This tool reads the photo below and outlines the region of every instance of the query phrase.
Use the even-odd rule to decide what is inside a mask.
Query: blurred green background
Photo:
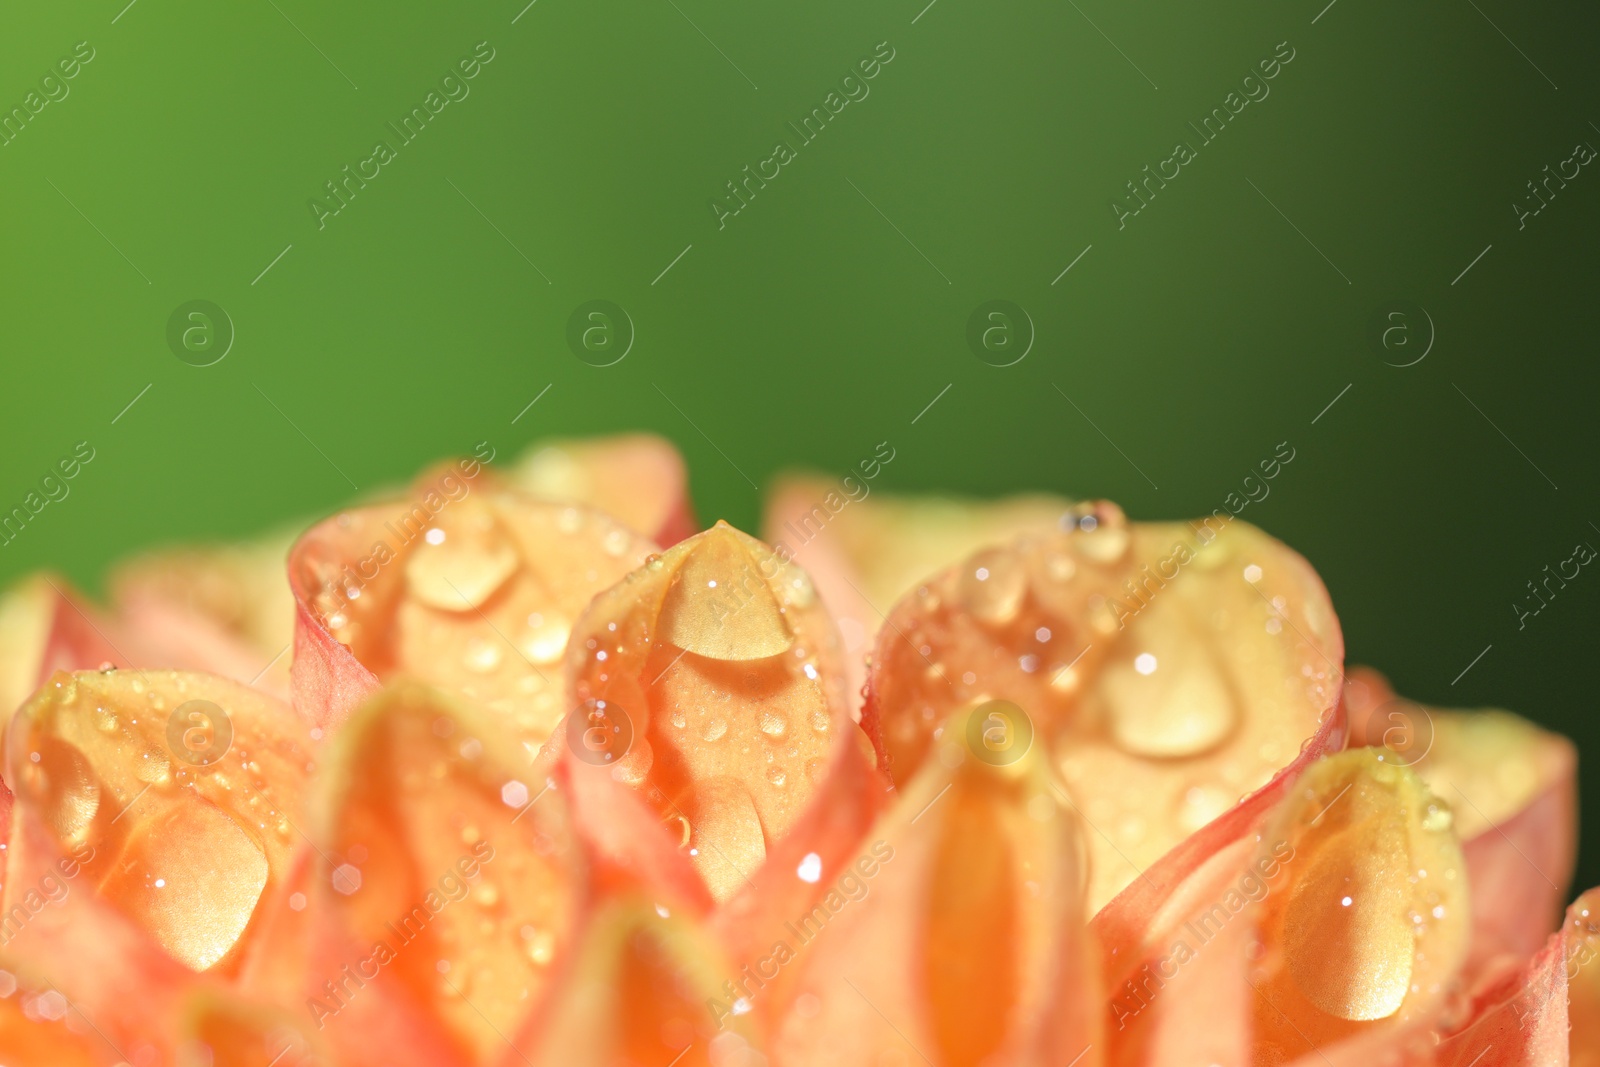
[[[1512,604],[1582,539],[1600,547],[1595,488],[1600,168],[1584,165],[1535,217],[1529,183],[1599,139],[1593,5],[1472,0],[1196,3],[1053,0],[735,3],[730,0],[498,0],[449,6],[108,0],[8,7],[0,15],[0,109],[24,108],[0,151],[0,341],[5,377],[0,510],[17,505],[56,461],[87,440],[96,457],[0,555],[0,575],[56,566],[92,590],[108,560],[157,541],[241,536],[293,515],[315,515],[484,439],[506,457],[537,437],[648,428],[675,438],[690,459],[699,514],[754,528],[761,486],[786,465],[843,471],[886,439],[898,452],[878,488],[999,494],[1033,487],[1116,498],[1136,518],[1184,518],[1216,507],[1283,440],[1298,456],[1243,515],[1306,554],[1330,586],[1355,661],[1382,667],[1408,696],[1442,705],[1506,705],[1574,737],[1589,756],[1582,885],[1600,883],[1600,739],[1591,696],[1600,577],[1586,570],[1522,628]],[[597,368],[568,350],[568,316],[596,298],[624,307],[637,334],[625,360]],[[1025,308],[1036,335],[1026,359],[997,368],[968,349],[968,316],[992,298]],[[224,308],[237,335],[220,363],[192,367],[168,348],[168,317],[192,299]],[[409,145],[390,131],[481,41],[494,57]],[[895,56],[809,145],[789,130],[881,44]],[[1206,146],[1191,129],[1283,42],[1295,58]],[[1110,202],[1183,139],[1199,154],[1121,230]],[[722,229],[710,202],[782,139],[796,157]],[[397,153],[322,229],[308,203],[382,139]],[[44,105],[41,80],[82,41],[94,56]],[[1389,350],[1371,342],[1368,327],[1398,299],[1412,306]]]

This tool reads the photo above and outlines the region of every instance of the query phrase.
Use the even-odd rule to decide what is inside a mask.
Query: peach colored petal
[[[552,977],[583,911],[586,873],[562,792],[533,788],[525,758],[501,725],[474,706],[415,683],[397,683],[363,706],[331,743],[315,807],[319,865],[308,905],[314,912],[312,966],[306,977],[306,1009],[327,1040],[343,1057],[402,1063],[487,1062],[552,987]]]
[[[657,1064],[675,1067],[723,1067],[734,1064],[761,1063],[758,1038],[747,1017],[732,1017],[721,1030],[712,1009],[726,965],[712,940],[692,922],[638,897],[624,897],[604,903],[587,925],[556,992],[498,1060],[501,1067],[570,1067],[582,1064]]]
[[[1140,925],[1193,864],[1245,831],[1307,753],[1339,748],[1344,736],[1337,715],[1343,642],[1323,584],[1301,557],[1247,524],[1127,524],[1114,504],[1077,505],[1072,528],[983,551],[931,580],[896,606],[879,638],[863,725],[884,750],[890,775],[903,784],[922,765],[934,726],[950,711],[998,698],[1018,704],[1091,829],[1091,904],[1098,909],[1130,885],[1145,884],[1105,925],[1114,944],[1140,939]],[[1227,822],[1158,877],[1137,875],[1219,816]],[[1240,802],[1263,788],[1270,793],[1244,806]]]
[[[1600,886],[1589,890],[1570,906],[1563,931],[1565,972],[1568,982],[1567,988],[1570,1024],[1569,1048],[1572,1067],[1600,1067]]]
[[[117,613],[137,639],[140,665],[202,671],[253,684],[286,698],[289,688],[289,647],[293,637],[294,603],[285,575],[285,560],[301,526],[272,532],[237,543],[176,547],[141,553],[115,566],[108,580]]]
[[[1420,1028],[1436,1026],[1457,989],[1471,934],[1467,876],[1449,804],[1432,794],[1416,772],[1394,763],[1391,751],[1361,747],[1323,759],[1306,770],[1267,823],[1257,855],[1280,859],[1282,877],[1262,895],[1253,917],[1261,947],[1249,970],[1255,1065],[1369,1062],[1370,1049],[1405,1044]]]
[[[108,671],[56,675],[18,712],[7,739],[8,776],[17,788],[4,907],[12,908],[37,887],[65,879],[62,908],[37,909],[16,940],[45,952],[56,937],[88,938],[90,926],[106,926],[105,937],[128,942],[126,966],[143,967],[143,958],[158,952],[187,970],[232,973],[250,936],[256,904],[282,884],[298,841],[294,833],[311,764],[310,750],[299,740],[303,727],[287,708],[261,693],[227,680],[168,671]]]
[[[1351,670],[1346,689],[1353,744],[1389,744],[1455,809],[1456,829],[1462,839],[1473,893],[1474,939],[1467,970],[1471,976],[1486,972],[1503,956],[1520,962],[1541,948],[1561,911],[1576,856],[1576,753],[1570,742],[1517,716],[1500,710],[1453,711],[1425,706],[1397,697],[1382,675],[1365,667]]]
[[[597,511],[539,501],[499,489],[476,461],[464,460],[416,485],[407,500],[355,509],[320,523],[298,541],[290,557],[290,584],[298,603],[293,676],[297,708],[324,729],[336,725],[383,680],[406,673],[483,704],[505,722],[532,757],[568,708],[560,670],[570,626],[591,598],[641,563],[654,546]]]
[[[723,903],[744,892],[762,894],[756,874],[770,857],[787,856],[793,832],[808,840],[826,833],[831,847],[849,849],[854,841],[844,836],[867,826],[884,787],[854,762],[868,759],[868,748],[854,720],[843,678],[837,635],[805,574],[754,539],[723,523],[672,548],[596,599],[574,629],[568,655],[569,687],[590,726],[584,755],[640,791],[663,820],[669,820],[715,899]]]
[[[940,496],[895,496],[873,491],[871,478],[852,474],[848,483],[808,473],[782,476],[768,495],[762,526],[764,538],[806,569],[842,631],[851,692],[859,690],[866,680],[865,660],[882,625],[885,612],[925,580],[988,545],[1007,543],[1026,532],[1044,532],[1054,528],[1071,503],[1063,498],[1038,494],[988,501]],[[863,469],[881,473],[881,464],[868,460]]]
[[[178,1067],[315,1067],[330,1063],[323,1041],[303,1016],[296,1016],[282,1009],[269,1007],[215,990],[198,991],[185,1002],[180,1014]]]
[[[0,731],[9,722],[14,711],[55,672],[92,669],[108,662],[119,667],[131,665],[112,643],[113,624],[58,575],[37,574],[21,580],[0,596]]]
[[[540,441],[525,451],[505,473],[506,480],[514,487],[541,499],[557,502],[585,504],[611,515],[644,537],[663,546],[671,546],[697,530],[688,496],[687,473],[681,455],[668,440],[649,434],[629,434],[612,437]]]
[[[811,909],[794,913],[779,936],[745,961],[737,958],[723,1006],[736,999],[772,1021],[772,1054],[779,1065],[926,1061],[953,1066],[1100,1064],[1098,987],[1085,907],[1082,829],[1057,794],[1041,752],[1000,755],[970,743],[967,717],[957,716],[941,736],[939,758],[929,761],[869,832],[860,852],[842,864],[804,866],[789,876],[816,880],[829,890]]]
[[[1473,998],[1470,1020],[1462,1029],[1440,1042],[1430,1062],[1437,1067],[1552,1067],[1569,1064],[1568,1035],[1567,972],[1562,934],[1558,933],[1522,968],[1488,987]]]
[[[121,1058],[117,1052],[50,982],[9,956],[0,956],[0,1061],[10,1067],[100,1067]]]

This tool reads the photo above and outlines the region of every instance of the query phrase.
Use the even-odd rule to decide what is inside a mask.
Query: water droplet
[[[449,536],[442,544],[420,544],[406,560],[405,569],[408,590],[413,597],[433,608],[456,613],[475,611],[500,589],[519,567],[520,561],[512,543],[499,529],[493,516],[483,504],[471,508],[472,501],[463,501],[439,524],[448,527]]]
[[[714,742],[719,740],[728,733],[728,723],[721,718],[713,717],[707,720],[702,730],[701,735],[706,742]]]
[[[1114,658],[1102,671],[1098,691],[1106,702],[1112,739],[1128,753],[1155,758],[1179,758],[1197,755],[1215,746],[1234,731],[1237,713],[1229,688],[1204,644],[1183,634],[1162,633],[1166,639],[1158,671],[1154,654]],[[1149,645],[1139,630],[1151,628],[1136,622],[1130,629],[1130,645]]]
[[[759,728],[764,735],[775,740],[780,740],[787,735],[789,728],[789,723],[787,718],[781,714],[769,711],[765,711],[760,714]]]
[[[958,595],[965,609],[981,622],[996,626],[1007,624],[1016,617],[1021,607],[1026,590],[1026,573],[1021,561],[1008,549],[991,549],[979,553],[967,561],[961,573]]]
[[[63,741],[47,737],[39,739],[37,751],[30,754],[33,758],[21,768],[21,784],[35,800],[47,825],[65,842],[75,845],[82,844],[99,809],[102,795],[101,785],[88,760],[79,749]]]
[[[766,776],[769,782],[775,787],[782,788],[787,783],[787,772],[781,767],[775,765],[768,768],[766,772]]]

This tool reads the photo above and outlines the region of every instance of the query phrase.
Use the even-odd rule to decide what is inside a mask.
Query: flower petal
[[[291,1016],[282,1010],[259,1005],[211,988],[196,993],[185,1003],[179,1025],[179,1067],[312,1067],[330,1062],[321,1041],[305,1015]]]
[[[293,637],[294,603],[285,575],[285,560],[298,532],[298,528],[273,532],[233,544],[176,547],[144,553],[120,563],[108,577],[114,605],[139,647],[131,650],[146,665],[213,673],[251,684],[286,698],[289,690],[289,658],[286,654]]]
[[[400,682],[363,706],[331,743],[316,805],[320,866],[310,905],[316,909],[313,962],[306,988],[319,1026],[343,1056],[406,1063],[488,1061],[548,989],[583,905],[585,872],[561,793],[533,788],[520,750],[498,724],[473,706],[418,684]]]
[[[500,1063],[505,1067],[567,1067],[579,1064],[670,1064],[674,1067],[717,1067],[765,1061],[752,1057],[759,1046],[747,1019],[732,1016],[721,1031],[711,1007],[722,994],[717,982],[726,971],[713,942],[689,921],[666,913],[641,899],[625,897],[609,902],[594,915],[555,995],[525,1029]]]
[[[681,455],[669,441],[646,433],[601,438],[541,441],[526,451],[505,474],[511,485],[542,500],[588,505],[613,516],[646,538],[666,547],[675,544],[697,530],[688,497],[686,469]]]
[[[1078,505],[1072,529],[985,550],[930,581],[896,606],[879,638],[863,725],[882,746],[893,779],[905,783],[926,758],[933,728],[949,711],[997,698],[1021,705],[1091,828],[1091,905],[1098,909],[1176,845],[1219,816],[1227,826],[1161,878],[1142,879],[1112,941],[1139,940],[1138,926],[1159,906],[1161,895],[1185,870],[1248,827],[1276,794],[1271,791],[1246,810],[1238,801],[1283,779],[1297,765],[1343,743],[1338,707],[1342,640],[1324,588],[1308,565],[1286,547],[1240,521],[1216,531],[1204,524],[1127,524],[1113,504]]]
[[[299,540],[290,557],[290,579],[298,610],[294,675],[297,707],[323,727],[339,724],[382,680],[408,673],[478,702],[502,718],[532,756],[568,709],[559,668],[572,622],[594,595],[643,563],[653,546],[599,512],[540,501],[465,480],[483,476],[474,461],[460,461],[461,477],[447,471],[416,487],[410,500],[361,508],[322,522]]]
[[[282,887],[298,840],[294,833],[312,757],[298,739],[303,727],[287,708],[235,682],[177,672],[135,670],[57,674],[17,713],[7,742],[8,777],[16,787],[3,910],[28,916],[9,946],[33,959],[73,961],[55,980],[112,1039],[124,1039],[167,1017],[193,971],[234,974],[254,935],[257,905]]]
[[[884,613],[923,581],[988,545],[1006,543],[1024,533],[1052,530],[1071,505],[1066,499],[1040,494],[984,502],[952,497],[872,495],[867,481],[834,482],[817,475],[791,475],[780,479],[769,495],[763,520],[764,538],[807,570],[840,628],[846,652],[851,693],[859,690],[866,679],[865,659],[883,624]]]
[[[1472,889],[1474,932],[1468,974],[1481,974],[1504,955],[1521,962],[1541,948],[1561,911],[1576,855],[1576,754],[1570,742],[1506,711],[1449,711],[1398,698],[1382,676],[1366,667],[1351,670],[1345,691],[1353,744],[1388,745],[1421,775],[1435,793],[1452,804]]]
[[[718,902],[756,886],[752,879],[776,846],[821,805],[840,803],[860,812],[855,825],[865,828],[874,795],[824,788],[838,771],[837,758],[865,759],[866,745],[852,716],[843,682],[837,636],[806,575],[754,539],[722,523],[673,547],[594,600],[574,631],[567,662],[572,694],[602,730],[588,757],[614,766],[616,775],[642,791],[664,819],[675,822],[700,874]],[[615,732],[625,725],[628,741]],[[840,779],[860,783],[865,775]]]
[[[1570,907],[1563,932],[1565,973],[1568,980],[1567,990],[1571,1024],[1570,1043],[1571,1067],[1600,1067],[1600,887],[1589,890]]]
[[[0,730],[9,722],[14,711],[56,671],[89,670],[107,662],[120,667],[130,665],[107,636],[114,626],[59,576],[38,573],[16,583],[0,597]]]
[[[0,957],[0,1061],[10,1067],[96,1067],[122,1057],[103,1035],[97,1035],[93,1028],[60,991],[38,976],[29,974],[27,967],[6,957]]]
[[[734,992],[774,1017],[774,1057],[782,1065],[883,1062],[889,1056],[961,1067],[978,1065],[1099,1063],[1097,988],[1087,920],[1081,832],[1069,808],[1063,806],[1041,751],[996,753],[981,742],[985,721],[957,715],[941,734],[939,758],[929,761],[867,836],[870,842],[853,861],[811,872],[830,889],[811,911],[796,913],[781,938],[737,972]]]
[[[1254,992],[1255,1063],[1315,1062],[1325,1054],[1352,1062],[1351,1050],[1382,1047],[1385,1029],[1402,1038],[1413,1024],[1433,1025],[1454,991],[1469,945],[1471,919],[1465,863],[1452,827],[1453,812],[1412,770],[1387,761],[1391,753],[1364,747],[1329,757],[1310,766],[1266,826],[1257,855],[1281,861],[1283,878],[1263,896],[1254,916],[1261,947],[1248,980]]]

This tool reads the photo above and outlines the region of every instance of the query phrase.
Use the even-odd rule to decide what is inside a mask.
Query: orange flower
[[[681,461],[665,442],[635,437],[548,445],[499,474],[472,458],[433,467],[406,490],[254,545],[162,552],[119,568],[109,611],[45,575],[0,598],[0,707],[4,708],[0,930],[0,1064],[221,1067],[698,1064],[1163,1067],[1186,1065],[1600,1065],[1600,889],[1560,913],[1574,858],[1575,756],[1569,743],[1503,711],[1451,712],[1403,701],[1371,670],[1345,672],[1340,627],[1317,574],[1288,548],[1238,521],[1130,524],[1114,505],[1038,497],[995,503],[886,499],[793,477],[775,493],[763,543],[723,523],[694,533]]]

